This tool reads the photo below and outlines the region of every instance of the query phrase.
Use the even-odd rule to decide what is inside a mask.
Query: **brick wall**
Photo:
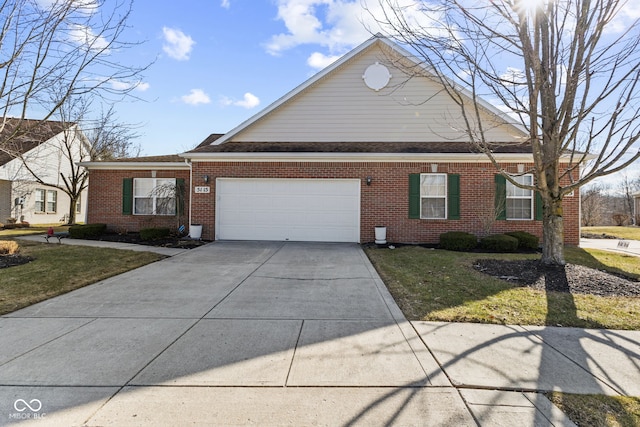
[[[138,231],[142,228],[155,227],[168,227],[175,231],[180,223],[187,225],[188,221],[189,191],[187,191],[185,203],[186,208],[183,216],[179,218],[175,216],[141,215],[122,215],[122,206],[123,178],[151,178],[153,173],[149,170],[91,170],[88,200],[87,223],[106,223],[110,230],[121,232]],[[172,170],[156,170],[156,178],[184,178],[186,189],[190,189],[189,170],[176,171]]]
[[[437,173],[453,173],[460,174],[461,197],[460,202],[461,215],[460,220],[428,220],[408,218],[408,174],[431,172],[431,164],[409,162],[405,163],[326,163],[280,162],[263,163],[253,162],[227,162],[215,163],[193,162],[193,177],[210,176],[211,194],[192,194],[192,222],[203,224],[203,238],[214,240],[215,228],[215,179],[219,177],[260,178],[357,178],[362,180],[361,191],[361,242],[370,242],[374,240],[374,226],[381,225],[387,226],[387,240],[391,242],[418,243],[438,243],[440,233],[453,230],[466,231],[479,235],[483,233],[482,219],[493,211],[495,170],[490,163],[475,164],[457,163],[439,164]],[[579,245],[579,206],[578,197],[567,197],[564,204],[565,232],[565,242],[570,245]],[[542,221],[495,221],[489,232],[493,234],[510,231],[523,230],[542,237]],[[507,164],[507,170],[516,172],[517,164]],[[368,187],[364,179],[368,176],[372,176],[372,184]],[[196,181],[195,185],[204,185]]]
[[[465,231],[479,235],[484,234],[483,218],[492,213],[494,200],[494,180],[495,170],[491,164],[450,163],[438,165],[438,173],[460,173],[460,203],[461,215],[459,220],[429,220],[408,218],[408,175],[414,173],[431,173],[431,164],[409,162],[405,163],[365,163],[247,162],[194,162],[193,167],[194,185],[209,185],[212,191],[207,194],[192,194],[192,223],[203,224],[203,238],[213,240],[215,233],[215,178],[220,177],[253,178],[361,178],[361,242],[370,242],[374,240],[374,226],[381,225],[387,226],[387,240],[391,242],[418,243],[438,243],[440,233],[454,230]],[[108,224],[110,229],[122,231],[136,231],[141,228],[163,226],[175,228],[179,225],[177,217],[122,215],[122,182],[124,178],[151,177],[151,171],[120,171],[92,170],[88,204],[88,222],[93,223],[99,222]],[[565,198],[564,208],[565,228],[565,243],[577,246],[579,242],[579,198],[575,196]],[[542,221],[494,221],[489,234],[523,230],[542,237]],[[190,188],[189,171],[157,171],[157,178],[185,178],[186,188]],[[210,175],[210,184],[201,183],[203,175]],[[507,170],[516,172],[517,164],[507,164]],[[368,176],[372,176],[372,184],[368,187],[364,179]],[[187,224],[189,212],[185,212],[182,223]],[[186,209],[190,205],[187,194]]]

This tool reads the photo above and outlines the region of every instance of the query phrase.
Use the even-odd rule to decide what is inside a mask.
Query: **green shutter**
[[[506,220],[506,178],[498,173],[495,177],[495,200],[496,220]]]
[[[132,215],[133,211],[133,178],[124,178],[123,181],[122,204],[122,213],[125,215]]]
[[[420,219],[420,174],[409,174],[409,219]]]
[[[538,221],[544,220],[543,219],[543,204],[542,197],[539,191],[535,191],[534,212],[534,219]]]
[[[456,220],[460,219],[460,175],[456,174],[449,174],[447,177],[448,183],[447,187],[448,207],[448,220]]]
[[[184,215],[186,194],[185,189],[185,180],[182,178],[176,178],[176,216]]]

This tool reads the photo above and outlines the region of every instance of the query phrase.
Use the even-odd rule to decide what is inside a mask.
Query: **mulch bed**
[[[94,238],[87,238],[87,240],[94,240],[127,243],[151,246],[172,248],[193,249],[208,243],[208,241],[188,239],[175,236],[171,236],[163,239],[145,240],[141,240],[139,233],[124,233],[120,234],[116,233],[106,233],[102,235]]]
[[[27,256],[23,256],[15,254],[16,255],[0,255],[0,269],[20,265],[25,264],[31,262],[34,258]]]
[[[640,297],[640,281],[579,265],[569,264],[562,266],[552,267],[544,265],[538,260],[519,260],[515,261],[488,259],[480,259],[473,263],[475,269],[484,273],[518,285],[545,291],[565,292],[575,294],[590,294],[600,296],[613,296]]]

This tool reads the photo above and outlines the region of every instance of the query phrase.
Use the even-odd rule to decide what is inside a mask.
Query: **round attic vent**
[[[363,75],[364,82],[369,88],[373,90],[378,91],[386,86],[389,82],[392,76],[387,68],[383,65],[377,62],[369,66],[368,66]]]

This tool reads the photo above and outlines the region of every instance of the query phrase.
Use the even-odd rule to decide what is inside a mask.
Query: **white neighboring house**
[[[0,135],[0,146],[4,145],[5,150],[0,150],[0,223],[6,223],[14,220],[31,224],[44,224],[67,223],[70,209],[70,197],[60,188],[65,186],[62,176],[68,177],[71,173],[75,163],[87,159],[82,157],[88,155],[87,143],[81,132],[75,132],[74,124],[51,121],[22,120],[21,129],[28,129],[18,137],[11,138],[10,142],[6,142],[8,135],[12,134],[19,123],[19,119],[8,118],[4,128]],[[77,223],[86,222],[86,188],[75,207]],[[33,171],[44,184],[35,179],[29,169]],[[16,158],[20,154],[24,160]]]

